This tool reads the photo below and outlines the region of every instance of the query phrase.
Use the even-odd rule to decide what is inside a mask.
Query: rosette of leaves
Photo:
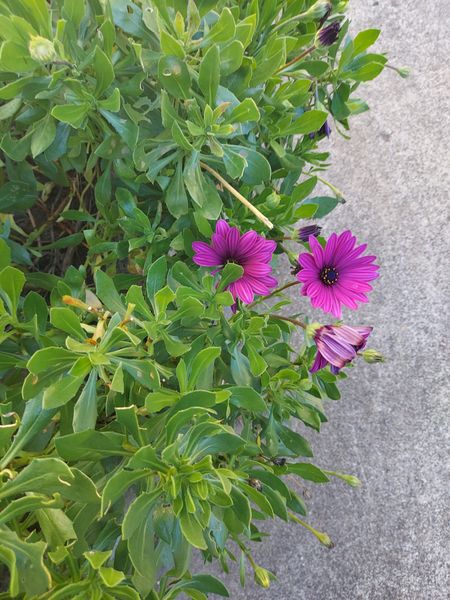
[[[211,234],[213,221],[223,215],[236,224],[275,236],[289,233],[299,219],[326,215],[343,199],[331,183],[329,196],[313,196],[319,172],[325,168],[330,154],[319,149],[320,130],[328,118],[342,134],[348,129],[350,117],[368,108],[355,94],[358,85],[379,75],[387,59],[368,51],[380,32],[369,29],[350,39],[343,2],[196,0],[0,0],[0,129],[1,133],[0,242],[0,528],[1,598],[143,598],[170,600],[184,594],[196,600],[228,592],[216,577],[191,573],[191,553],[200,551],[206,561],[239,562],[242,583],[249,571],[260,585],[268,586],[273,575],[254,562],[251,543],[263,540],[263,520],[276,517],[307,527],[326,546],[331,540],[303,520],[306,510],[298,480],[325,483],[334,475],[355,484],[356,479],[314,466],[306,432],[325,423],[324,400],[339,398],[338,377],[325,370],[309,374],[314,352],[310,342],[294,348],[291,341],[292,325],[250,308],[228,318],[233,299],[225,288],[242,274],[238,266],[229,264],[217,282],[190,263],[192,240]],[[325,18],[340,21],[340,35],[330,47],[315,42]],[[266,217],[266,224],[238,198],[245,198]]]

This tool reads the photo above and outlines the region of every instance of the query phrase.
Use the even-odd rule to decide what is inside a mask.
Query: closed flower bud
[[[315,224],[314,224],[302,227],[298,230],[298,237],[300,241],[304,242],[308,242],[310,236],[318,237],[319,236],[322,229],[321,227]]]
[[[41,36],[32,36],[28,46],[31,58],[39,62],[46,63],[54,60],[56,56],[56,52],[53,43],[49,40]]]
[[[318,48],[320,46],[327,47],[331,46],[337,39],[340,31],[340,25],[336,20],[330,24],[322,28],[317,32],[315,40],[315,44]]]
[[[410,76],[410,69],[407,67],[400,67],[396,69],[398,73],[402,78],[406,78]]]
[[[321,19],[326,18],[331,11],[332,5],[329,0],[319,0],[313,4],[304,14],[304,16],[313,20]]]
[[[370,364],[375,363],[384,362],[384,358],[382,354],[378,351],[374,349],[365,349],[361,354],[363,358],[366,362]]]
[[[340,474],[342,475],[339,477],[349,485],[353,487],[357,487],[361,486],[361,482],[359,478],[355,476],[351,475]]]
[[[269,571],[260,566],[256,566],[254,570],[254,579],[256,583],[264,588],[269,588],[270,586],[270,576]]]

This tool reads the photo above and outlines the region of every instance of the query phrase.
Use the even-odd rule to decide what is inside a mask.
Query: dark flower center
[[[322,282],[326,285],[331,286],[335,284],[338,280],[339,274],[337,270],[335,268],[330,266],[325,266],[327,267],[323,267],[320,274],[320,278]]]

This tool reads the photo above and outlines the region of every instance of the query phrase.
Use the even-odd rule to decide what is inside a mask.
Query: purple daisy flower
[[[247,304],[253,302],[255,295],[266,295],[270,293],[271,289],[277,285],[277,280],[271,276],[272,268],[269,264],[276,246],[276,241],[268,240],[251,230],[243,234],[235,227],[230,227],[225,220],[218,220],[215,232],[212,236],[210,245],[200,241],[191,243],[194,251],[193,261],[198,265],[208,267],[218,267],[212,273],[218,272],[229,262],[235,263],[243,267],[244,271],[242,277],[229,285],[228,289],[235,300],[238,298]]]
[[[317,354],[313,365],[309,371],[315,372],[330,364],[332,373],[337,374],[341,368],[352,361],[356,356],[358,351],[364,347],[373,327],[360,326],[354,327],[343,325],[326,325],[317,329],[314,334],[314,338],[317,348]]]
[[[298,280],[303,283],[301,294],[310,297],[312,306],[332,314],[337,318],[341,318],[341,304],[353,309],[357,309],[359,303],[369,302],[366,293],[373,289],[369,282],[378,277],[378,265],[374,264],[375,256],[361,256],[367,247],[366,243],[355,247],[356,239],[349,230],[338,235],[333,232],[323,249],[314,236],[309,236],[309,243],[312,253],[302,253],[298,258],[301,269],[297,276]]]

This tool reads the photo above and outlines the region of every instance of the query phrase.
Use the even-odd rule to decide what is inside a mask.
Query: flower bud
[[[304,17],[314,20],[326,18],[332,9],[332,3],[328,0],[318,0],[304,13]]]
[[[370,364],[375,363],[384,362],[384,358],[382,354],[378,351],[374,349],[366,349],[361,353],[363,358],[366,362]]]
[[[300,228],[297,233],[298,233],[298,237],[300,241],[304,242],[308,242],[310,236],[318,237],[319,236],[322,229],[321,227],[315,224],[310,225],[306,226]]]
[[[320,29],[317,33],[315,39],[315,43],[316,47],[322,46],[327,47],[331,46],[337,39],[340,31],[340,25],[336,20],[328,25]]]
[[[406,67],[399,67],[398,69],[397,67],[397,72],[402,78],[406,78],[410,76],[410,72],[411,72],[410,68]]]
[[[269,571],[262,567],[258,566],[256,566],[254,570],[254,579],[257,584],[266,589],[270,587],[270,576]]]
[[[353,475],[340,474],[338,477],[349,485],[353,487],[359,487],[361,486],[361,482],[359,478]]]
[[[53,43],[49,40],[41,36],[32,36],[28,47],[30,54],[31,58],[39,62],[46,63],[54,60],[56,56],[56,52]]]

